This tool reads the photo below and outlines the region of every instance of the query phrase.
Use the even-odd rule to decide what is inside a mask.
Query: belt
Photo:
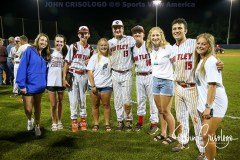
[[[181,82],[177,81],[177,84],[181,86],[182,88],[186,88],[195,87],[197,85],[194,83],[189,83]]]
[[[111,69],[114,71],[120,73],[125,73],[129,71],[129,69],[127,70],[119,70]]]
[[[86,70],[78,70],[70,69],[69,71],[73,73],[80,74],[78,75],[82,75],[86,74]]]
[[[136,74],[141,76],[145,76],[150,75],[153,73],[151,72],[137,72]]]
[[[14,62],[15,64],[19,64],[21,62]]]

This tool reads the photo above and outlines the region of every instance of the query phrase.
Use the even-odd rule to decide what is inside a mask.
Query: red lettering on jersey
[[[134,61],[138,61],[138,56],[135,56],[134,59]]]
[[[192,56],[192,54],[190,53],[187,53],[183,54],[178,54],[177,56],[177,60],[190,60]]]
[[[110,52],[113,52],[119,50],[124,50],[128,49],[128,44],[124,44],[122,45],[118,45],[111,48],[110,47]]]

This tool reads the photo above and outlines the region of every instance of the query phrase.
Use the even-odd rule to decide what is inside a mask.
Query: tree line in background
[[[188,22],[188,31],[187,36],[190,38],[195,38],[201,33],[207,32],[214,35],[217,43],[222,44],[226,44],[228,27],[228,21],[222,17],[218,17],[212,22],[206,21],[198,22],[191,20],[186,19]],[[77,33],[78,27],[83,24],[75,24],[76,22],[69,19],[60,19],[57,23],[57,29],[56,31],[55,21],[41,21],[42,32],[46,33],[52,40],[57,32],[66,36],[68,45],[78,40]],[[4,37],[2,37],[6,39],[11,36],[18,36],[23,34],[22,19],[18,18],[4,17],[3,21],[4,31]],[[101,24],[97,26],[93,25],[88,22],[87,26],[88,25],[90,29],[91,37],[88,42],[95,45],[102,36],[108,39],[112,38],[111,22],[108,24]],[[142,25],[145,30],[145,39],[146,39],[148,32],[151,28],[155,26],[155,20],[153,16],[143,19],[121,19],[124,23],[125,33],[127,35],[131,35],[131,28],[137,25]],[[38,21],[25,19],[24,22],[24,33],[30,40],[34,40],[38,32]],[[159,19],[159,25],[165,33],[167,40],[172,44],[174,43],[174,39],[172,38],[171,31],[171,23],[172,19],[168,19],[164,20]],[[239,29],[236,25],[232,25],[230,33],[230,44],[239,44],[240,42],[238,37],[240,37]]]

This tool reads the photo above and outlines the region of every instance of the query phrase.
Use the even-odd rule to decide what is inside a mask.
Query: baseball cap
[[[80,26],[78,32],[78,33],[89,32],[89,28],[86,26]]]
[[[14,38],[16,42],[17,41],[20,41],[20,37],[18,36]]]
[[[112,26],[123,26],[123,22],[120,20],[115,20],[112,22]]]
[[[134,27],[131,29],[131,31],[132,33],[141,32],[145,33],[144,32],[144,28],[142,26],[138,25]]]

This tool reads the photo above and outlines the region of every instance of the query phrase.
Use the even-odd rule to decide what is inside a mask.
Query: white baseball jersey
[[[194,64],[194,53],[196,42],[196,40],[194,39],[187,39],[186,41],[179,45],[174,44],[172,48],[173,49],[173,53],[171,57],[174,68],[174,80],[177,81],[182,81],[188,83],[195,83],[193,70]]]
[[[153,75],[153,76],[159,78],[173,80],[173,68],[172,64],[170,60],[170,58],[172,54],[172,46],[168,44],[168,45],[165,46],[165,48],[160,47],[157,51],[154,50],[154,48],[150,54],[151,60]]]
[[[87,70],[89,70],[93,71],[94,79],[95,84],[97,88],[112,87],[111,69],[111,65],[109,57],[101,56],[100,60],[98,60],[98,54],[94,54],[90,59],[88,64],[87,66]],[[91,85],[89,80],[88,79],[88,84]]]
[[[131,49],[135,44],[135,42],[134,38],[130,36],[125,36],[124,34],[123,38],[122,38],[119,40],[115,38],[110,39],[108,42],[109,42],[109,46],[111,55],[111,58],[112,68],[116,70],[120,70],[123,71],[131,69],[133,65],[133,63]]]
[[[147,51],[145,41],[144,42],[140,48],[139,46],[139,48],[135,45],[133,49],[133,54],[135,65],[136,66],[135,69],[136,72],[150,72],[152,71],[150,55]]]
[[[61,53],[62,52],[60,52],[55,49],[54,50],[51,55],[50,62],[48,64],[48,71],[47,82],[47,86],[55,86],[62,87],[62,79],[63,65],[63,61],[64,63],[63,57]]]
[[[22,53],[28,48],[26,47],[32,46],[29,44],[25,44],[21,45],[18,49],[16,53],[17,58],[14,59],[15,62],[20,62],[20,58]]]
[[[200,61],[197,67],[195,75],[197,84],[198,94],[199,99],[198,102],[198,110],[202,113],[205,109],[205,105],[207,101],[208,85],[209,82],[216,82],[217,84],[216,92],[214,101],[212,106],[213,110],[213,116],[216,117],[224,117],[225,114],[227,109],[228,101],[224,86],[223,85],[221,72],[219,71],[218,70],[216,64],[217,60],[214,56],[210,56],[206,61],[204,65],[204,68],[206,72],[205,76],[204,76],[201,74],[199,69],[203,61],[203,60]]]
[[[78,51],[75,54],[73,53],[74,51],[73,47],[75,47],[73,44],[71,45],[65,58],[66,61],[71,63],[70,67],[69,68],[69,69],[78,70],[86,70],[85,60],[89,59],[91,54],[90,44],[85,47],[80,44],[80,42],[77,42],[77,48],[74,48]]]

